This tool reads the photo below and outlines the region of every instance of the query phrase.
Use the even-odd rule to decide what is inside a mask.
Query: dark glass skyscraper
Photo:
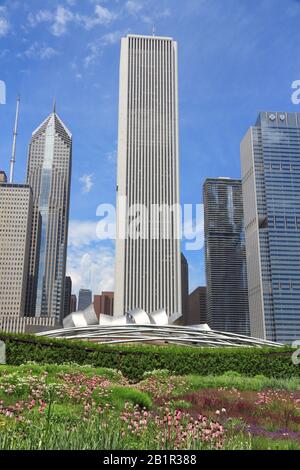
[[[70,314],[71,312],[71,305],[72,285],[72,281],[71,277],[67,276],[65,279],[64,299],[64,318]]]
[[[259,116],[256,125],[250,128],[241,145],[241,153],[247,258],[248,272],[250,319],[252,336],[287,343],[300,338],[300,113],[261,112]]]
[[[243,214],[242,185],[241,181],[227,178],[207,179],[204,185],[205,242],[207,289],[207,320],[210,327],[216,330],[248,335],[250,331],[249,324],[249,315],[246,268],[246,259],[243,226]]]
[[[79,291],[78,304],[78,311],[80,311],[84,310],[90,306],[93,302],[92,295],[92,291],[88,289],[82,289]]]
[[[183,253],[181,253],[181,283],[182,305],[182,317],[183,324],[187,325],[188,323],[189,311],[189,268],[187,260]]]

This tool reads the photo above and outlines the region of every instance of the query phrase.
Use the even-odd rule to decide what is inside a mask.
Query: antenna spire
[[[53,103],[53,113],[56,114],[56,98],[54,98]]]
[[[13,139],[12,154],[10,162],[10,174],[9,183],[11,184],[13,183],[14,175],[15,160],[16,154],[16,145],[18,130],[19,114],[20,100],[20,96],[18,96],[17,100],[16,113],[14,129],[13,134]]]

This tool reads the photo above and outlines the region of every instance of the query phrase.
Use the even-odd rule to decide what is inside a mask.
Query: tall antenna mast
[[[13,134],[13,139],[12,154],[10,162],[10,174],[9,183],[11,184],[13,183],[14,175],[14,171],[16,152],[16,145],[18,128],[19,114],[20,100],[20,96],[18,96],[17,100],[16,113],[14,129]]]

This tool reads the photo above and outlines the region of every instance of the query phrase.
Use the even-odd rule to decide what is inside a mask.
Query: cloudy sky
[[[7,104],[0,107],[0,168],[8,169],[16,95],[21,94],[21,113],[17,155],[16,181],[23,182],[25,178],[27,147],[32,132],[50,112],[54,96],[57,101],[57,112],[72,132],[74,140],[72,186],[68,259],[68,273],[72,276],[75,292],[81,287],[92,287],[94,292],[114,288],[114,242],[98,241],[96,233],[97,219],[96,212],[99,203],[115,203],[118,100],[118,77],[120,38],[128,33],[152,34],[154,24],[157,34],[175,37],[179,44],[181,203],[202,203],[202,186],[206,177],[228,176],[240,177],[239,144],[248,127],[254,123],[259,111],[268,110],[300,111],[300,107],[291,103],[291,86],[293,81],[300,80],[300,0],[40,0],[0,0],[0,79],[7,83]],[[190,277],[190,290],[205,282],[203,249],[188,252],[183,242],[183,249],[189,261]],[[198,229],[201,234],[203,225],[199,224]]]

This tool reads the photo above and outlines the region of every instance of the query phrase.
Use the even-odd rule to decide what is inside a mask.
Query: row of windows
[[[300,230],[300,216],[294,216],[296,217],[290,216],[269,216],[268,219],[268,224],[270,228],[283,228],[287,230]]]

